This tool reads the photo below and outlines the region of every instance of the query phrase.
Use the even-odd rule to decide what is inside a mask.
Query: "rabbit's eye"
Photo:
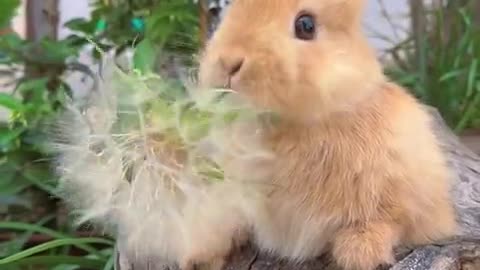
[[[298,39],[305,40],[312,40],[315,38],[316,28],[315,20],[314,19],[311,15],[306,14],[298,17],[295,22],[295,34]]]

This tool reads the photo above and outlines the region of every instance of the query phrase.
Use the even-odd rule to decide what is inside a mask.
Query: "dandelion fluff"
[[[267,113],[255,111],[234,92],[222,90],[209,91],[194,89],[180,91],[158,76],[122,72],[113,65],[108,64],[98,88],[83,105],[72,101],[54,126],[52,134],[52,145],[56,151],[58,172],[61,177],[58,190],[75,211],[79,223],[91,222],[102,227],[119,241],[132,258],[148,260],[152,258],[170,263],[176,263],[182,260],[182,256],[200,245],[217,241],[214,235],[208,233],[213,227],[220,233],[229,233],[239,225],[251,225],[251,212],[262,199],[259,180],[264,176],[261,168],[274,157],[262,144],[262,126],[258,120]]]

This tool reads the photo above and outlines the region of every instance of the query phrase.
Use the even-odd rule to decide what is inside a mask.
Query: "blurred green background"
[[[73,228],[71,219],[62,203],[55,195],[56,180],[50,162],[52,154],[44,144],[45,136],[44,124],[62,110],[65,100],[76,94],[67,76],[77,72],[82,79],[87,79],[97,72],[92,64],[82,63],[81,53],[89,52],[95,64],[99,64],[100,55],[95,48],[86,49],[94,43],[102,50],[114,54],[135,69],[167,72],[168,76],[182,76],[182,70],[194,69],[194,57],[208,35],[209,23],[217,21],[212,16],[219,10],[208,10],[207,2],[188,0],[92,0],[90,18],[74,18],[63,25],[74,33],[60,40],[56,35],[57,11],[53,0],[27,0],[27,35],[23,37],[12,30],[12,20],[25,5],[19,0],[1,0],[0,5],[0,223],[0,269],[113,269],[113,254],[114,242],[87,226]],[[450,126],[460,136],[480,134],[480,40],[479,5],[476,1],[451,0],[431,7],[420,1],[410,1],[410,30],[404,39],[395,41],[384,52],[385,72],[395,81],[407,87],[422,101],[437,108]],[[383,18],[387,24],[391,19],[386,12]]]

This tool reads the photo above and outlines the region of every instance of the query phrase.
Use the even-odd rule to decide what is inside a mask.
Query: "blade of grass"
[[[470,67],[468,77],[467,85],[467,89],[465,97],[468,100],[472,95],[475,89],[475,81],[478,70],[477,71],[478,65],[478,59],[474,59],[471,64]]]
[[[447,81],[451,79],[455,79],[464,72],[461,70],[451,70],[453,71],[449,71],[446,73],[441,77],[440,76],[439,82],[443,82]]]
[[[103,270],[113,270],[114,268],[115,256],[116,255],[112,254],[103,268]]]
[[[8,246],[11,248],[10,252],[12,253],[8,254],[8,255],[16,253],[21,251],[22,248],[31,236],[33,235],[34,231],[32,230],[25,230],[25,231],[22,236],[17,237],[17,239],[8,242]],[[40,220],[34,225],[32,226],[41,226],[46,223],[53,219],[56,216],[52,215],[48,215]]]
[[[105,244],[110,245],[112,242],[101,238],[80,238],[82,239],[74,238],[69,238],[67,239],[63,239],[55,240],[30,248],[18,253],[8,257],[0,259],[0,265],[7,265],[31,256],[35,254],[50,250],[51,249],[67,245],[74,245],[76,246],[86,244]]]
[[[19,112],[24,110],[24,106],[20,100],[11,95],[3,93],[0,93],[0,106],[4,108],[6,108],[10,110]]]
[[[456,126],[454,130],[458,133],[464,130],[472,119],[477,108],[477,107],[480,103],[480,82],[478,82],[476,86],[476,93],[470,104],[468,105],[466,110],[461,119]]]
[[[90,269],[104,269],[102,268],[105,264],[105,261],[97,259],[92,259],[73,256],[35,256],[33,257],[25,258],[7,265],[10,266],[20,266],[37,265],[46,266],[69,265],[73,265],[82,267]]]
[[[0,229],[18,230],[23,231],[28,231],[35,232],[43,234],[59,239],[72,238],[72,236],[67,235],[47,228],[40,226],[17,222],[0,222]],[[100,257],[106,257],[94,248],[88,245],[77,243],[75,246],[89,253],[94,254]],[[113,245],[113,241],[108,240],[106,239],[102,239],[105,241],[104,244]]]

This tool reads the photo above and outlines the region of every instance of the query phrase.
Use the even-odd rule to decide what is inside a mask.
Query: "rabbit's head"
[[[361,30],[361,19],[365,0],[235,0],[228,9],[223,20],[207,45],[201,59],[199,77],[201,87],[227,87],[244,95],[257,106],[263,109],[274,110],[288,117],[305,120],[314,120],[336,111],[347,110],[360,100],[364,99],[384,81],[383,73],[374,53],[369,46]]]

